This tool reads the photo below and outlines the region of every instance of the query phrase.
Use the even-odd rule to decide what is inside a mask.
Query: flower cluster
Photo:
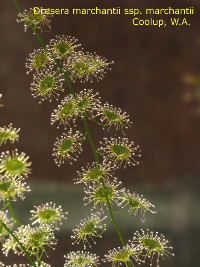
[[[52,124],[53,124],[58,121],[65,126],[69,125],[72,121],[75,126],[75,122],[78,117],[83,118],[85,114],[86,114],[92,118],[95,118],[96,114],[96,111],[99,109],[100,105],[100,98],[98,97],[98,93],[94,94],[92,89],[88,90],[85,89],[75,96],[77,97],[75,99],[73,95],[69,95],[62,100],[60,105],[58,105],[58,108],[54,110],[54,112],[52,115],[51,120]]]
[[[36,29],[38,29],[42,32],[44,31],[48,31],[51,29],[50,25],[50,21],[51,15],[44,13],[38,12],[40,13],[35,13],[33,8],[28,9],[30,10],[24,10],[23,13],[19,13],[17,21],[19,23],[23,23],[25,32],[26,32],[29,27],[33,29],[34,33]]]
[[[36,228],[29,225],[21,225],[21,223],[16,216],[11,202],[20,199],[24,199],[24,193],[30,191],[29,185],[27,187],[26,181],[31,171],[30,167],[31,163],[25,153],[19,153],[17,149],[16,149],[11,152],[7,151],[0,154],[0,241],[3,245],[2,250],[6,257],[11,250],[18,255],[29,255],[29,259],[32,257],[37,259],[30,262],[34,262],[34,266],[41,267],[50,267],[50,265],[43,262],[41,259],[44,253],[46,253],[46,247],[52,247],[56,244],[56,240],[54,236],[54,232],[57,228],[58,224],[61,224],[63,219],[66,219],[66,213],[64,213],[61,207],[51,202],[44,205],[37,206],[34,207],[35,209],[31,211],[31,220],[33,220],[33,224],[39,224]],[[5,144],[8,140],[12,143],[18,140],[19,136],[18,133],[20,129],[13,128],[12,123],[7,127],[0,127],[0,145]],[[31,265],[22,264],[18,265],[14,264],[6,267],[34,267]],[[4,208],[8,207],[13,217],[13,220],[9,218],[8,213]],[[16,231],[11,230],[16,222],[20,226]],[[0,266],[5,266],[1,261]]]
[[[81,51],[74,53],[73,58],[72,56],[65,62],[64,63],[64,69],[69,73],[70,77],[74,83],[77,79],[81,82],[93,82],[93,78],[97,78],[97,81],[102,80],[105,75],[107,70],[111,70],[109,66],[115,62],[109,62],[105,59],[95,54],[97,53],[92,54],[88,52],[85,53]]]
[[[154,205],[144,198],[121,187],[121,182],[114,176],[114,171],[122,166],[135,166],[139,164],[138,159],[142,156],[139,146],[125,136],[124,131],[132,124],[129,119],[129,115],[121,109],[107,103],[102,104],[98,93],[93,93],[92,89],[86,89],[76,94],[71,82],[79,81],[84,83],[102,80],[113,63],[95,53],[85,52],[74,37],[62,35],[52,39],[47,46],[33,51],[26,63],[27,73],[33,72],[33,81],[31,85],[32,96],[40,98],[40,101],[58,99],[64,87],[64,79],[72,93],[65,97],[51,115],[51,124],[58,123],[58,126],[64,126],[64,133],[55,141],[53,152],[55,163],[59,166],[67,161],[71,163],[77,160],[78,156],[82,151],[82,143],[87,135],[97,162],[89,163],[78,172],[78,177],[74,179],[76,184],[83,184],[85,191],[85,205],[92,204],[95,211],[91,216],[81,221],[73,231],[72,238],[75,244],[83,243],[85,249],[87,245],[91,246],[90,241],[102,236],[108,223],[112,220],[124,247],[111,250],[105,255],[104,262],[112,262],[112,266],[118,266],[122,264],[126,266],[133,266],[145,262],[147,257],[151,259],[151,266],[156,255],[158,264],[160,257],[171,254],[172,247],[168,247],[168,241],[162,236],[149,231],[136,232],[132,241],[125,244],[114,218],[114,213],[129,215],[134,214],[140,211],[144,222],[144,216],[147,211],[154,214]],[[40,252],[44,253],[44,246],[54,246],[55,240],[52,229],[66,217],[61,208],[52,203],[48,203],[34,208],[31,212],[33,224],[40,224],[35,229],[30,226],[21,226],[14,234],[31,255]],[[10,180],[6,181],[10,175],[17,181],[29,174],[30,170],[30,164],[26,156],[15,151],[10,155],[9,151],[0,155],[0,174],[4,175],[5,182],[3,186],[0,185],[0,194],[3,190],[10,193],[5,198],[14,200],[16,194],[11,195]],[[99,259],[96,255],[86,252],[79,251],[70,253],[65,256],[65,267],[99,267]],[[33,14],[33,10],[31,9],[19,15],[19,22],[24,22],[25,30],[30,26],[36,34],[38,29],[43,30],[49,29],[50,16],[46,14]],[[116,134],[121,131],[123,135],[103,139],[98,150],[95,146],[88,125],[87,120],[92,121],[103,128],[116,128]],[[4,244],[3,250],[6,255],[11,250],[19,254],[24,254],[16,240],[11,235]],[[84,121],[85,134],[80,133],[76,124],[78,119]],[[106,206],[110,214],[110,220],[104,223],[102,222],[107,218],[102,215]],[[122,213],[124,207],[128,207],[128,214]]]
[[[44,252],[45,250],[45,246],[52,248],[56,243],[56,240],[53,233],[53,229],[48,225],[44,225],[33,228],[29,225],[25,226],[23,226],[19,227],[17,231],[14,232],[15,238],[16,236],[18,240],[29,253],[34,255],[40,251]],[[13,237],[14,236],[10,236],[5,242],[3,245],[3,253],[7,256],[10,250],[19,255],[20,254],[24,255],[24,252],[19,244]]]

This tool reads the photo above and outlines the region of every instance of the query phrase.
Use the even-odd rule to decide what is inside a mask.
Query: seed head
[[[40,102],[45,100],[48,99],[51,103],[52,98],[54,98],[58,101],[59,93],[64,91],[63,86],[63,82],[62,75],[57,73],[54,69],[54,65],[53,67],[52,65],[47,68],[43,69],[35,74],[33,76],[33,81],[31,85],[32,96],[33,95],[36,99],[36,97],[40,97],[41,101]]]
[[[30,57],[25,60],[27,61],[26,64],[27,74],[34,71],[38,71],[50,65],[53,65],[53,61],[46,51],[42,48],[35,50],[28,56]]]
[[[153,231],[149,231],[148,228],[145,232],[142,228],[141,233],[137,231],[135,233],[132,241],[130,241],[133,245],[134,246],[140,246],[143,251],[144,259],[145,261],[147,257],[148,258],[152,260],[151,261],[150,266],[153,266],[153,260],[155,256],[157,259],[157,267],[159,267],[159,261],[160,257],[175,255],[171,252],[173,248],[168,246],[168,242],[163,235],[159,235],[158,232],[154,233]]]
[[[94,183],[88,187],[89,188],[85,190],[86,196],[84,199],[86,202],[85,206],[86,205],[90,204],[88,203],[92,203],[94,204],[94,208],[97,208],[97,206],[100,206],[102,210],[103,208],[103,206],[107,206],[107,202],[107,196],[108,197],[109,200],[112,205],[114,204],[119,205],[119,200],[121,195],[124,191],[124,189],[118,189],[118,188],[121,184],[121,182],[118,182],[116,178],[115,177],[112,181],[108,180],[107,179],[104,183],[104,185],[101,183]]]
[[[80,82],[93,82],[94,77],[98,81],[103,79],[105,75],[107,70],[111,70],[109,65],[113,64],[113,62],[109,62],[104,58],[102,58],[94,53],[94,54],[87,52],[85,53],[81,51],[77,52],[75,52],[73,56],[69,57],[64,64],[64,68],[69,74],[72,81],[75,82],[76,80],[80,80]]]
[[[48,224],[56,226],[56,229],[58,229],[57,227],[58,223],[61,224],[63,219],[67,219],[66,217],[67,213],[66,212],[64,213],[61,207],[61,206],[56,207],[56,204],[55,204],[51,202],[43,205],[38,206],[34,206],[35,210],[31,210],[32,217],[31,215],[31,220],[33,220],[33,225],[37,223],[41,224],[39,225]]]
[[[55,39],[51,39],[49,44],[47,47],[50,57],[53,55],[51,54],[53,54],[55,58],[61,59],[66,58],[73,55],[74,51],[82,45],[76,43],[79,41],[73,37],[69,36],[62,35],[60,36],[57,35]]]
[[[72,163],[72,161],[76,161],[78,156],[82,151],[82,147],[83,135],[78,131],[76,131],[73,135],[72,130],[71,128],[70,130],[67,134],[65,133],[59,138],[57,138],[55,143],[54,145],[53,154],[51,154],[55,157],[55,161],[56,165],[61,166],[59,165],[64,164],[65,160],[69,161],[71,165]]]
[[[14,232],[14,234],[18,239],[20,243],[24,246],[26,250],[28,250],[30,254],[34,254],[39,252],[41,249],[41,251],[45,251],[44,247],[46,246],[52,248],[56,243],[56,241],[53,233],[53,229],[48,225],[43,225],[36,228],[33,228],[29,225],[25,226],[23,226],[19,227],[17,231]],[[18,244],[13,238],[11,235],[5,242],[3,245],[3,253],[7,256],[10,250],[19,255],[20,254],[24,255],[24,253],[21,248]]]
[[[131,124],[131,122],[129,120],[129,115],[126,114],[126,112],[121,112],[123,111],[119,108],[116,108],[111,105],[110,105],[107,103],[103,105],[98,112],[98,114],[101,118],[100,117],[101,122],[104,126],[109,128],[112,126],[116,127],[116,130],[124,130],[124,128],[127,129]]]
[[[81,221],[77,228],[73,230],[72,240],[73,239],[75,240],[73,244],[77,243],[78,244],[82,241],[84,245],[84,249],[86,249],[86,244],[90,246],[88,247],[91,247],[89,240],[90,239],[96,244],[93,238],[96,237],[102,237],[101,234],[103,232],[106,230],[106,225],[101,223],[103,222],[101,221],[105,220],[106,217],[101,218],[101,214],[98,212],[94,214],[91,214],[91,217],[87,217],[86,219],[82,220]]]
[[[0,127],[0,145],[5,144],[8,140],[12,143],[15,143],[13,142],[18,141],[19,135],[20,134],[18,134],[20,130],[19,128],[17,129],[18,128],[13,128],[12,124],[8,125],[8,127]]]
[[[99,261],[99,257],[94,254],[88,252],[78,251],[76,252],[71,252],[65,256],[65,262],[64,267],[99,267],[100,265]]]
[[[124,204],[123,208],[127,206],[129,207],[129,213],[137,214],[137,213],[139,209],[142,215],[142,222],[146,221],[145,220],[145,214],[147,211],[153,213],[153,214],[157,213],[154,211],[155,206],[148,201],[144,198],[143,199],[143,195],[139,196],[140,195],[133,193],[132,195],[129,191],[126,191],[122,194],[121,199],[121,205]]]
[[[26,182],[24,182],[24,178],[16,176],[10,175],[11,176],[5,175],[1,175],[0,178],[0,201],[7,201],[9,200],[16,201],[17,198],[21,198],[22,200],[25,198],[24,194],[25,192],[29,192],[30,190],[29,186],[26,185]]]
[[[123,137],[113,138],[111,137],[109,141],[107,138],[104,138],[104,142],[99,142],[102,146],[99,148],[99,152],[103,154],[109,161],[119,166],[124,165],[125,168],[127,164],[128,165],[132,165],[134,166],[139,164],[138,160],[137,162],[135,158],[136,157],[141,157],[139,146],[135,146],[135,145],[133,141],[129,142],[128,138]]]
[[[139,259],[139,255],[141,252],[142,251],[138,248],[133,246],[127,245],[126,246],[122,248],[118,247],[117,249],[115,248],[112,250],[108,251],[108,254],[105,255],[105,259],[102,261],[107,262],[112,262],[113,265],[111,266],[119,266],[123,264],[126,266],[128,266],[128,262],[129,264],[130,262],[131,266],[135,266],[135,263],[141,264],[141,260]]]
[[[52,16],[49,14],[42,13],[36,14],[34,14],[34,10],[35,9],[31,8],[28,10],[24,10],[23,13],[19,13],[18,16],[17,22],[20,23],[20,22],[24,23],[24,27],[25,33],[30,26],[34,31],[37,29],[38,29],[42,32],[46,32],[50,30],[51,30],[50,24],[50,20]],[[42,10],[42,7],[41,8]]]
[[[25,153],[21,152],[23,153],[19,154],[17,149],[13,150],[11,155],[9,151],[3,152],[1,153],[0,158],[0,174],[4,174],[8,176],[11,175],[15,176],[15,175],[19,177],[22,176],[27,178],[31,171],[30,169],[31,163],[32,162],[28,162],[29,158],[29,157],[25,155]]]

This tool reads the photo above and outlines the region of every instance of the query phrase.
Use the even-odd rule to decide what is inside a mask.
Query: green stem
[[[101,179],[102,185],[105,191],[105,193],[107,204],[109,210],[110,216],[112,220],[114,226],[117,232],[122,244],[123,244],[124,247],[125,245],[125,243],[120,231],[114,218],[112,208],[110,204],[110,202],[108,196],[106,187],[103,179]],[[97,151],[92,138],[90,133],[88,125],[86,116],[84,116],[84,121],[85,127],[86,133],[87,131],[88,138],[92,147],[95,157],[97,163],[99,163],[99,159]]]
[[[34,267],[37,267],[35,263],[32,259],[30,255],[26,250],[26,249],[21,243],[18,239],[10,230],[1,220],[0,222],[8,233],[9,233],[21,248],[22,249],[24,253],[27,257],[31,263]]]
[[[107,190],[103,179],[101,179],[102,185],[105,191],[105,193],[107,204],[109,211],[111,219],[119,237],[123,246],[125,246],[125,243],[123,238],[118,227],[113,215],[112,207],[111,207],[107,192]],[[75,98],[76,98],[76,94],[74,90],[70,79],[67,73],[67,72],[64,71],[63,68],[54,56],[52,54],[52,58],[58,67],[63,73],[66,80],[69,88],[74,97]],[[87,121],[87,118],[85,114],[84,119],[84,123],[87,134],[89,140],[94,153],[95,158],[97,163],[99,164],[99,159],[97,151],[90,133]],[[41,44],[44,49],[46,50],[46,46],[42,38],[39,34],[37,30],[31,24],[31,27],[33,30],[37,38]],[[23,14],[23,10],[17,1],[18,0],[12,0],[19,11],[19,12]],[[130,264],[127,265],[131,266]]]
[[[22,226],[21,222],[18,220],[11,205],[9,201],[7,202],[8,204],[8,206],[14,219],[19,226]]]

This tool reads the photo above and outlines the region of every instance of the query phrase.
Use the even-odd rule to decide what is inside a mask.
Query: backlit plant
[[[91,89],[85,89],[79,93],[75,92],[72,82],[91,82],[102,80],[113,63],[95,53],[85,52],[74,37],[64,35],[54,37],[46,46],[39,32],[50,30],[50,14],[34,14],[32,8],[28,11],[23,11],[17,0],[12,0],[20,12],[18,22],[23,22],[25,30],[31,28],[43,47],[32,52],[26,62],[27,74],[33,73],[33,81],[31,85],[31,90],[34,97],[39,97],[39,101],[59,99],[60,92],[65,88],[64,81],[66,81],[70,91],[53,112],[51,118],[51,124],[57,123],[57,126],[63,127],[64,133],[56,139],[53,151],[54,162],[59,166],[67,162],[77,161],[78,157],[82,150],[82,143],[88,141],[94,153],[95,162],[89,163],[78,172],[74,182],[83,185],[85,194],[84,201],[85,205],[92,203],[92,214],[83,219],[73,231],[72,237],[74,245],[82,243],[85,250],[68,252],[63,260],[64,267],[100,267],[100,261],[98,255],[84,251],[96,243],[106,230],[109,223],[113,225],[121,242],[121,247],[113,248],[105,253],[105,257],[101,262],[109,262],[114,266],[124,265],[129,267],[148,262],[151,266],[155,257],[158,265],[160,257],[172,255],[172,247],[168,246],[168,242],[163,236],[148,230],[135,233],[130,241],[125,242],[115,218],[115,213],[125,215],[132,215],[140,211],[142,215],[142,221],[144,221],[144,214],[148,212],[155,213],[154,206],[142,196],[132,193],[125,189],[115,176],[115,170],[121,167],[134,166],[138,165],[141,154],[139,146],[125,136],[126,129],[131,126],[129,115],[120,109],[107,103],[102,104],[99,94]],[[11,152],[2,152],[0,158],[0,198],[2,205],[2,211],[0,215],[0,236],[3,241],[2,251],[6,256],[11,252],[26,256],[30,262],[31,266],[51,266],[42,260],[47,247],[54,248],[56,244],[54,232],[66,217],[66,213],[62,211],[61,207],[53,203],[48,203],[36,206],[31,211],[31,218],[32,224],[22,225],[15,215],[10,202],[19,198],[24,198],[24,193],[30,190],[25,181],[30,173],[31,164],[28,156],[15,150]],[[103,128],[115,128],[117,136],[103,139],[99,144],[99,148],[97,149],[90,131],[88,123],[89,119]],[[11,126],[0,128],[0,144],[17,141],[19,130]],[[14,222],[18,224],[18,228],[12,231],[13,224],[3,211],[6,207],[10,209]],[[75,124],[78,119],[84,124],[85,133],[81,133]],[[103,215],[107,209],[109,216]]]

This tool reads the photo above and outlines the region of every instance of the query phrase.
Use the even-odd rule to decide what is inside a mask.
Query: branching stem
[[[125,242],[118,227],[113,215],[113,211],[109,200],[106,187],[103,179],[101,179],[101,182],[103,187],[105,191],[105,193],[107,204],[109,211],[111,219],[119,237],[121,242],[123,246],[125,246]],[[85,115],[84,118],[84,123],[86,132],[92,148],[95,158],[96,161],[99,165],[99,160],[98,153],[95,146],[91,135],[89,129],[87,119],[87,115]],[[74,97],[75,98],[76,98],[76,94],[74,90],[70,79],[67,73],[68,72],[65,72],[63,68],[54,56],[52,54],[52,58],[57,66],[62,72],[65,78],[69,88]],[[38,32],[37,29],[36,30],[32,24],[31,27],[40,43],[41,43],[42,47],[46,50],[46,45],[42,38]],[[19,12],[23,14],[23,10],[19,4],[17,0],[13,0],[13,2],[19,11]],[[129,261],[128,266],[131,266],[130,262]]]

